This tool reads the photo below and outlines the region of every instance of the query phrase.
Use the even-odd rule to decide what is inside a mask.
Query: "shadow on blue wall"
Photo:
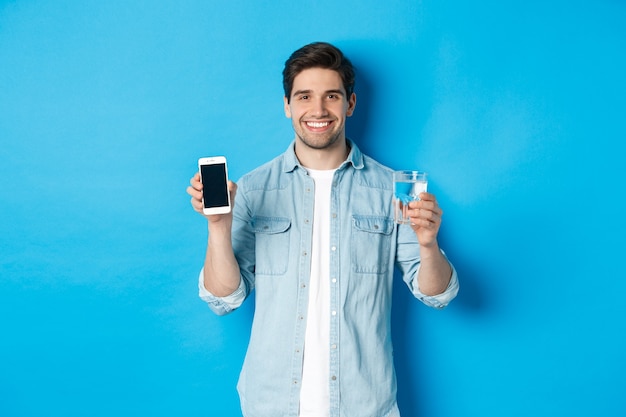
[[[398,271],[394,275],[394,290],[392,314],[392,336],[394,347],[394,359],[398,383],[398,402],[402,415],[417,417],[424,415],[422,396],[424,392],[423,385],[428,384],[427,375],[415,371],[423,368],[420,364],[420,346],[428,341],[418,338],[419,328],[420,310],[427,308],[414,298]],[[359,43],[355,44],[357,54],[349,56],[356,68],[356,79],[355,92],[357,96],[357,106],[353,116],[347,121],[347,136],[354,141],[364,153],[383,163],[378,157],[386,146],[391,146],[398,138],[378,137],[370,131],[372,115],[375,111],[374,101],[377,95],[376,89],[378,84],[372,80],[377,79],[372,62],[368,62],[367,56],[358,54]],[[454,301],[455,305],[464,312],[473,315],[482,314],[486,306],[484,292],[480,288],[480,279],[477,268],[470,259],[455,256],[452,260],[459,275],[463,277],[462,290]],[[446,235],[444,227],[440,238],[441,244],[445,249]],[[371,47],[371,42],[366,42],[363,47]],[[449,241],[454,241],[453,235]]]

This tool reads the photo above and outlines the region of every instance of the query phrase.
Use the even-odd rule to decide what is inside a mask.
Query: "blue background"
[[[316,39],[333,42],[343,49],[358,68],[356,115],[349,120],[348,133],[368,154],[396,169],[418,168],[430,173],[430,185],[445,211],[440,241],[460,273],[461,295],[444,311],[430,310],[414,300],[401,282],[396,287],[393,322],[402,416],[626,416],[626,275],[624,271],[624,142],[626,138],[626,4],[621,1],[342,1],[67,1],[17,0],[0,2],[0,416],[238,416],[240,411],[235,386],[248,338],[253,302],[228,317],[215,317],[197,297],[197,277],[206,245],[206,222],[191,210],[185,189],[200,156],[226,154],[233,180],[284,150],[294,135],[282,109],[281,69],[290,52]]]

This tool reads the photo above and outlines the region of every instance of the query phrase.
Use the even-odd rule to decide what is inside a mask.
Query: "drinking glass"
[[[419,193],[427,191],[427,173],[413,170],[394,171],[393,195],[394,219],[397,224],[410,224],[410,220],[408,214],[408,206],[409,202],[419,200]]]

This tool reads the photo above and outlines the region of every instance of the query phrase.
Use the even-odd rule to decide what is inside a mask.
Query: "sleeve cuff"
[[[217,297],[207,290],[204,285],[204,269],[202,268],[199,275],[198,281],[199,297],[208,304],[209,308],[217,314],[220,315],[224,315],[240,307],[246,297],[246,290],[245,281],[241,278],[239,286],[233,293],[224,297]]]
[[[416,298],[417,298],[425,304],[436,309],[443,309],[455,298],[459,290],[459,284],[456,270],[450,262],[452,273],[448,286],[444,292],[440,294],[432,296],[426,295],[421,292],[418,284],[414,285],[413,292]]]

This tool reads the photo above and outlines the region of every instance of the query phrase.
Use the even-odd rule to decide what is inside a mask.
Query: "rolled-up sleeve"
[[[224,297],[217,297],[207,290],[204,285],[204,268],[200,272],[198,280],[199,296],[202,300],[206,302],[209,308],[217,315],[225,315],[240,307],[247,295],[245,280],[241,278],[239,286],[232,294]]]
[[[456,270],[452,264],[450,263],[452,270],[452,274],[448,286],[444,292],[440,294],[432,296],[426,295],[421,292],[418,285],[414,285],[412,289],[414,296],[428,306],[439,309],[442,309],[448,305],[456,296],[459,290],[459,284]],[[418,283],[416,279],[414,283]]]
[[[397,245],[395,255],[396,264],[401,272],[405,282],[414,296],[426,305],[438,309],[442,309],[448,305],[456,296],[459,290],[459,283],[456,269],[454,267],[447,257],[444,251],[440,249],[441,253],[449,264],[452,271],[449,283],[445,291],[440,294],[432,296],[425,294],[420,291],[417,279],[421,265],[420,250],[420,246],[415,233],[408,225],[400,225],[397,230]]]

